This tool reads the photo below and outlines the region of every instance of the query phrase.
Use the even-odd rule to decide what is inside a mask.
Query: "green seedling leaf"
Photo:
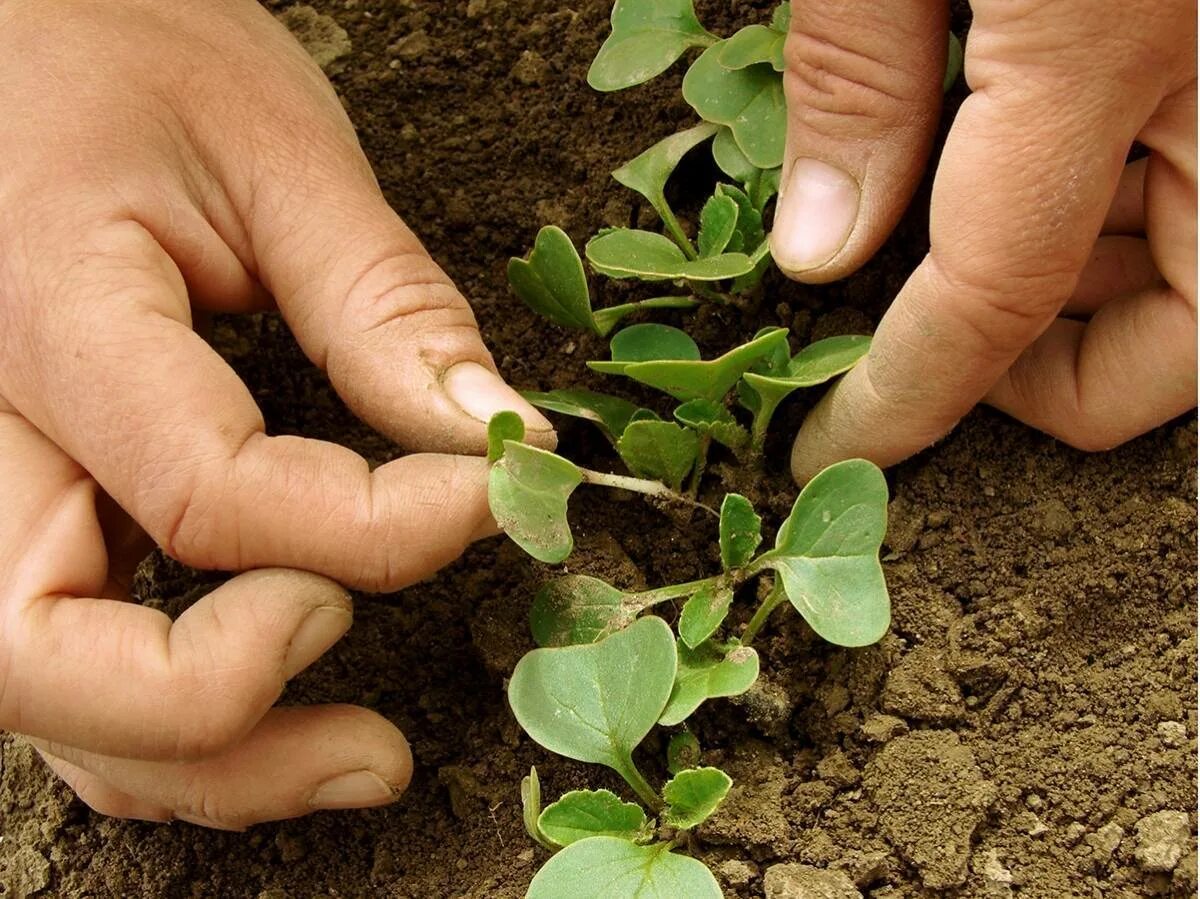
[[[724,195],[714,195],[706,203],[701,212],[701,225],[697,240],[697,247],[701,257],[711,257],[723,253],[737,227],[738,209],[736,202]]]
[[[697,767],[701,757],[701,748],[698,740],[692,732],[685,730],[673,734],[668,742],[667,753],[667,768],[672,775],[676,775],[685,770]]]
[[[734,70],[743,69],[756,64],[770,64],[776,72],[784,72],[784,45],[786,37],[786,31],[781,32],[765,25],[751,25],[741,29],[723,43],[719,55],[719,62],[724,68]]]
[[[870,349],[871,337],[861,335],[844,335],[817,341],[802,350],[779,371],[777,365],[772,374],[746,373],[738,390],[740,403],[755,415],[754,427],[755,439],[760,442],[778,405],[797,389],[819,385],[851,369]]]
[[[701,354],[696,342],[683,330],[669,326],[656,324],[642,324],[628,327],[614,336],[609,345],[613,362],[630,363],[664,360],[700,360]]]
[[[787,344],[787,329],[779,328],[770,330],[714,360],[705,361],[685,360],[666,360],[639,362],[604,363],[588,362],[589,367],[601,372],[622,374],[639,382],[663,391],[682,401],[700,398],[719,404],[746,371],[760,359],[773,354],[781,343]]]
[[[675,683],[667,705],[658,722],[666,727],[676,725],[687,719],[706,699],[738,695],[747,691],[759,675],[759,658],[756,651],[749,647],[736,647],[726,656],[710,643],[705,643],[693,650],[681,640],[677,643],[678,665]]]
[[[642,809],[635,804],[625,802],[609,790],[581,790],[568,792],[542,812],[537,822],[539,830],[550,840],[564,847],[589,837],[608,836],[634,841],[643,837],[649,823]]]
[[[760,170],[750,162],[737,144],[730,129],[725,126],[721,126],[714,139],[712,146],[712,154],[715,162],[724,173],[739,183],[748,184],[756,177]]]
[[[625,594],[601,580],[586,575],[568,575],[551,581],[538,590],[530,610],[530,621],[532,636],[538,645],[544,647],[557,647],[593,643],[626,626],[632,621],[636,612],[625,605]]]
[[[606,230],[587,242],[586,253],[589,263],[599,272],[615,279],[634,278],[649,281],[677,280],[716,281],[735,278],[753,269],[754,263],[744,253],[725,253],[711,257],[689,260],[677,244],[662,234],[641,230],[620,228]]]
[[[739,494],[731,493],[724,498],[720,511],[719,542],[723,567],[728,571],[742,567],[749,563],[762,540],[761,529],[762,521],[749,500]]]
[[[663,796],[668,805],[663,815],[663,821],[670,826],[683,830],[694,828],[708,818],[723,801],[732,785],[732,779],[722,770],[712,767],[687,769],[675,775],[664,787]]]
[[[573,538],[566,515],[568,498],[582,480],[580,469],[567,460],[550,452],[506,439],[503,443],[504,454],[490,469],[488,496],[490,509],[499,527],[524,550],[539,561],[556,564],[568,557],[573,548]]]
[[[683,608],[678,623],[680,638],[689,649],[694,649],[699,646],[715,632],[727,616],[734,595],[732,588],[707,585],[688,599]]]
[[[717,126],[710,123],[701,124],[663,139],[617,170],[612,173],[615,180],[645,197],[664,221],[671,219],[673,215],[665,198],[664,192],[667,181],[684,156],[699,144],[713,136],[717,131]]]
[[[701,861],[671,852],[667,843],[642,846],[617,837],[599,836],[578,841],[555,855],[537,872],[526,894],[527,899],[655,899],[722,899],[722,892],[711,871]]]
[[[776,8],[773,12],[770,28],[782,34],[786,35],[789,31],[791,19],[791,4],[790,0],[783,0]]]
[[[775,168],[760,172],[760,177],[751,184],[751,202],[761,215],[767,204],[778,193],[781,179],[781,168]]]
[[[604,92],[620,90],[648,81],[667,69],[690,47],[710,45],[716,38],[702,27],[695,14],[691,0],[616,0],[611,17],[612,31],[592,63],[587,76],[588,83],[593,89]]]
[[[964,56],[964,51],[961,41],[952,31],[947,39],[949,40],[947,64],[943,82],[943,93],[948,93],[955,83],[962,71]]]
[[[534,311],[562,326],[588,331],[598,331],[593,316],[586,274],[579,256],[569,236],[557,226],[545,226],[538,232],[533,250],[528,260],[517,258],[510,259],[507,272],[510,285],[519,298]]]
[[[722,65],[721,56],[729,42],[721,42],[708,48],[689,69],[683,81],[683,97],[704,120],[729,127],[738,146],[750,162],[760,169],[771,169],[782,165],[787,126],[786,110],[781,76],[770,65],[760,64],[732,70]]]
[[[699,439],[695,433],[671,422],[644,421],[630,424],[617,443],[617,450],[624,462],[635,475],[660,481],[677,492],[682,489],[682,483],[695,465],[699,448]]]
[[[591,645],[533,649],[518,662],[509,684],[508,697],[517,721],[529,736],[546,749],[574,760],[611,767],[626,778],[639,777],[632,763],[632,753],[661,715],[672,690],[677,664],[674,642],[669,626],[661,619],[649,615]]]
[[[839,646],[856,647],[874,643],[884,635],[890,623],[890,602],[878,553],[886,531],[888,490],[882,472],[870,462],[859,459],[838,463],[822,471],[804,488],[778,534],[775,549],[760,556],[754,566],[772,567],[781,577],[787,597],[818,635]]]
[[[761,211],[757,208],[748,194],[733,185],[721,184],[716,187],[717,193],[730,197],[738,206],[739,213],[737,227],[727,249],[731,252],[752,252],[766,242]]]
[[[544,393],[534,392],[521,392],[522,397],[538,408],[587,420],[597,424],[609,440],[614,441],[621,435],[638,409],[636,405],[621,398],[584,389],[561,389]]]
[[[556,851],[560,846],[549,839],[538,827],[538,820],[542,810],[542,804],[540,781],[535,767],[531,767],[529,775],[522,779],[521,786],[521,798],[523,814],[523,822],[528,835],[536,842],[551,851]]]
[[[488,449],[487,458],[490,463],[495,463],[504,455],[504,442],[509,441],[520,442],[525,437],[525,426],[523,421],[517,413],[505,410],[495,414],[488,423]]]
[[[736,451],[744,447],[749,439],[749,434],[745,428],[737,422],[725,406],[705,399],[694,399],[681,405],[674,410],[676,420],[699,433],[709,435],[717,442]]]
[[[652,298],[597,310],[593,314],[597,333],[601,336],[605,336],[628,315],[638,311],[656,309],[693,309],[700,305],[699,301],[689,296],[665,296]]]

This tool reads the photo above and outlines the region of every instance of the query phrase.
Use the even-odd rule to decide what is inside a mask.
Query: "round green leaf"
[[[713,875],[705,865],[695,859],[670,852],[667,843],[641,846],[617,837],[599,836],[577,841],[553,856],[534,878],[525,899],[722,899],[722,892]]]
[[[683,481],[692,470],[698,456],[699,440],[696,433],[671,422],[642,421],[630,424],[617,443],[617,449],[623,461],[635,475],[660,481],[677,492],[681,489]]]
[[[588,260],[597,271],[614,278],[638,278],[644,280],[669,280],[681,277],[680,273],[687,260],[683,252],[675,242],[662,234],[641,230],[618,228],[605,231],[589,240],[585,250]]]
[[[820,384],[851,369],[870,349],[871,337],[864,335],[843,335],[824,339],[810,344],[794,356],[787,366],[787,378],[798,381],[804,387]]]
[[[699,646],[713,634],[725,619],[733,599],[733,590],[727,587],[716,587],[712,585],[707,585],[690,597],[683,607],[677,626],[681,639],[686,646],[693,649]]]
[[[725,174],[742,184],[749,183],[759,171],[746,157],[737,144],[730,129],[726,126],[722,126],[715,136],[712,147],[712,154],[717,165]]]
[[[512,441],[504,441],[504,456],[493,465],[489,477],[488,499],[492,514],[500,528],[525,551],[539,561],[556,564],[568,557],[573,547],[573,540],[566,514],[568,498],[582,480],[581,472],[574,464],[550,452]]]
[[[632,767],[632,752],[654,725],[665,706],[675,680],[676,652],[670,629],[661,618],[647,616],[594,644],[534,650],[525,655],[515,667],[508,689],[509,702],[520,726],[543,748],[578,761],[606,765],[622,773]]]
[[[618,438],[627,426],[638,407],[625,399],[585,389],[560,389],[544,393],[522,391],[522,397],[538,408],[591,421],[598,425],[611,440]]]
[[[536,595],[530,610],[530,621],[532,636],[539,646],[552,647],[586,644],[592,643],[625,626],[632,621],[636,613],[624,605],[625,594],[601,580],[585,575],[568,575],[546,583]]]
[[[692,651],[682,640],[677,643],[678,665],[675,684],[666,707],[660,716],[659,723],[665,726],[672,726],[685,721],[706,699],[738,695],[747,691],[759,675],[759,657],[754,649],[747,647],[737,647],[727,655],[723,655],[708,642]]]
[[[487,458],[490,463],[494,463],[504,455],[504,442],[509,441],[521,442],[525,435],[525,423],[516,412],[505,410],[494,414],[488,424],[487,434],[488,444]]]
[[[780,32],[766,26],[757,24],[744,27],[723,43],[719,58],[720,64],[727,69],[743,69],[756,64],[770,64],[777,72],[784,71],[783,50],[787,32]]]
[[[700,360],[701,354],[696,342],[685,332],[680,329],[660,324],[640,324],[628,327],[617,333],[610,342],[611,357],[614,362],[629,363],[664,360]]]
[[[590,67],[587,78],[589,86],[598,91],[616,91],[647,81],[669,68],[689,47],[709,45],[715,39],[702,26],[696,17],[691,0],[616,0],[611,16],[612,30]]]
[[[868,461],[857,459],[834,464],[817,475],[803,490],[777,536],[776,548],[760,557],[757,564],[777,570],[789,600],[818,635],[834,644],[851,647],[869,645],[884,636],[890,623],[890,602],[878,553],[886,531],[888,490],[882,471]]]
[[[679,277],[696,281],[718,281],[736,278],[746,274],[753,270],[755,262],[743,252],[727,252],[714,256],[687,261],[680,269]]]
[[[742,567],[749,563],[762,540],[761,531],[762,519],[757,514],[749,500],[739,494],[731,493],[724,498],[720,511],[719,542],[723,566],[727,571]]]
[[[638,805],[625,802],[609,790],[580,790],[568,792],[542,812],[538,820],[538,828],[548,839],[564,847],[586,838],[598,836],[612,836],[634,841],[643,836],[648,824],[647,817]]]
[[[557,226],[545,226],[538,232],[533,250],[528,261],[518,258],[510,259],[507,272],[510,285],[519,298],[536,312],[558,324],[582,330],[596,331],[586,274],[579,256],[569,236]]]
[[[663,822],[678,829],[691,829],[706,820],[716,809],[724,799],[732,785],[732,780],[725,772],[713,767],[687,769],[675,775],[664,787],[663,796],[668,805],[663,815]]]
[[[683,96],[704,120],[729,127],[737,144],[749,161],[760,169],[770,169],[782,165],[787,126],[786,110],[781,76],[769,65],[753,65],[741,69],[731,70],[722,65],[720,58],[727,42],[721,42],[710,47],[691,65],[683,81]]]

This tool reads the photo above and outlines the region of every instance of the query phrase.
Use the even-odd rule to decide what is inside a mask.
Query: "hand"
[[[367,590],[393,590],[425,577],[494,527],[487,510],[484,460],[447,455],[411,455],[371,471],[363,459],[339,446],[291,437],[268,437],[248,389],[192,329],[192,313],[279,309],[304,349],[355,412],[410,450],[480,451],[492,411],[516,408],[542,442],[553,442],[549,424],[499,379],[466,302],[384,201],[335,94],[298,45],[254,0],[190,3],[6,0],[0,11],[0,359],[0,727],[28,735],[50,765],[95,809],[109,815],[233,827],[325,809],[391,802],[408,781],[412,761],[402,735],[367,709],[337,706],[270,710],[285,682],[317,658],[351,626],[350,602],[335,580]],[[144,533],[186,565],[229,570],[268,569],[238,576],[194,605],[173,624],[160,612],[124,601]]]
[[[938,440],[980,399],[1081,449],[1109,449],[1195,406],[1196,390],[1196,5],[1188,0],[1065,0],[1055,3],[976,0],[964,69],[972,91],[954,121],[933,183],[929,252],[882,319],[869,356],[824,398],[805,423],[793,448],[792,471],[802,482],[836,459],[862,455],[887,466]],[[785,80],[790,122],[784,182],[773,238],[775,260],[794,278],[816,284],[848,275],[872,255],[894,227],[920,178],[938,120],[948,14],[944,0],[823,0],[794,6]],[[1135,139],[1149,148],[1149,158],[1124,164]]]

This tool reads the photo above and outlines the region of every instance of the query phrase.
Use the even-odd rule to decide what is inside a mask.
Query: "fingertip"
[[[810,283],[820,283],[831,280],[845,273],[847,267],[841,258],[858,220],[862,189],[851,175],[837,166],[816,158],[801,158],[794,161],[781,190],[778,212],[771,236],[771,252],[778,266],[789,278]]]
[[[540,445],[554,436],[552,424],[536,409],[525,400],[496,373],[476,361],[463,361],[449,367],[441,376],[441,384],[450,400],[469,417],[485,425],[498,413],[504,411],[516,412],[525,424],[529,440]]]

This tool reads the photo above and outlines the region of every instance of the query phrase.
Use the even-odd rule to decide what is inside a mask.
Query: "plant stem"
[[[697,453],[697,458],[687,492],[687,495],[694,499],[698,496],[700,482],[707,464],[708,456],[712,441],[712,436],[708,432],[701,435]]]
[[[661,202],[655,204],[655,208],[662,219],[667,230],[672,238],[683,252],[688,260],[696,260],[697,252],[691,241],[684,232],[678,219],[664,197],[660,197]]]
[[[684,504],[704,510],[713,515],[719,517],[717,512],[689,497],[676,491],[657,481],[613,474],[609,474],[581,468],[583,482],[592,485],[625,490]]]
[[[638,769],[631,756],[626,756],[615,769],[625,780],[639,797],[653,812],[658,813],[665,806],[656,791],[649,784]]]
[[[771,591],[758,608],[747,626],[741,638],[742,646],[749,646],[773,611],[787,599],[783,586],[782,580],[777,574]]]
[[[772,402],[760,397],[761,407],[754,416],[752,424],[751,452],[756,456],[761,456],[763,451],[766,437],[770,422],[779,404],[778,402]]]
[[[685,280],[684,282],[691,291],[697,295],[705,299],[725,305],[736,305],[736,301],[727,293],[716,290],[712,288],[703,282]]]
[[[639,593],[629,594],[627,598],[632,604],[636,604],[639,611],[660,602],[692,595],[705,587],[722,579],[725,575],[717,575],[710,577],[682,584],[672,585]]]

